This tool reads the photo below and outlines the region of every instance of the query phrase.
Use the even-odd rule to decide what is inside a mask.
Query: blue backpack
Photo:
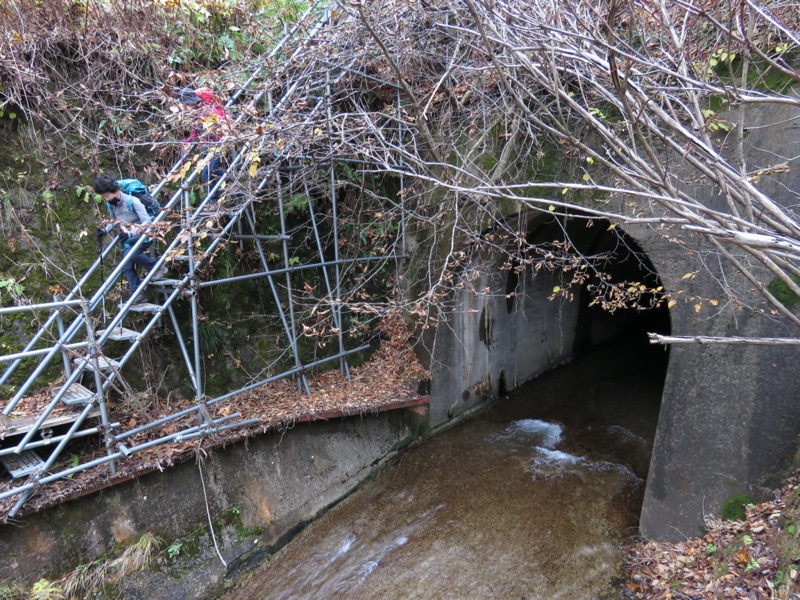
[[[122,179],[116,180],[122,192],[134,196],[140,200],[144,206],[149,216],[154,217],[158,215],[161,209],[159,202],[150,194],[147,186],[137,179]]]

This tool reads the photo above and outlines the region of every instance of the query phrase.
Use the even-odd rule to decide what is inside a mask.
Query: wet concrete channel
[[[480,598],[597,600],[623,597],[623,549],[636,532],[663,383],[667,355],[662,348],[648,347],[640,333],[633,344],[630,337],[600,346],[585,356],[541,376],[461,424],[425,440],[396,457],[374,479],[314,522],[254,573],[244,579],[224,598],[303,599],[463,599]]]

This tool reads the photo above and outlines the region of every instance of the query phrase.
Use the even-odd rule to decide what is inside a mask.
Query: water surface
[[[660,398],[666,356],[661,349],[615,343],[534,380],[474,418],[417,445],[397,457],[375,479],[305,529],[260,570],[229,594],[229,598],[297,599],[528,599],[609,599],[622,597],[623,547],[636,530]]]

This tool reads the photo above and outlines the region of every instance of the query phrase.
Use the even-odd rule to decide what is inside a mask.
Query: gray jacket
[[[130,235],[135,236],[141,234],[141,228],[127,226],[130,225],[147,225],[151,223],[151,219],[141,201],[134,196],[123,193],[120,196],[120,200],[117,206],[107,203],[107,208],[112,221],[116,221],[103,226],[103,230],[108,234],[117,225],[124,231]]]
[[[121,230],[129,237],[122,242],[123,247],[128,247],[132,246],[143,232],[143,226],[151,224],[151,218],[148,214],[145,207],[139,199],[134,196],[121,192],[120,200],[116,206],[107,202],[107,208],[112,221],[102,228],[106,233],[110,233],[116,226]]]

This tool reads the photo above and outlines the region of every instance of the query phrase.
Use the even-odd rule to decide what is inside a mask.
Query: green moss
[[[720,512],[722,519],[744,521],[745,519],[745,505],[753,503],[753,499],[749,495],[739,494],[723,502]]]
[[[767,290],[782,304],[788,308],[793,309],[800,305],[800,298],[791,290],[789,288],[785,282],[775,277],[767,286]],[[800,277],[796,276],[791,276],[792,280],[800,286]]]
[[[238,506],[235,505],[228,508],[223,514],[222,518],[217,520],[215,527],[221,528],[226,527],[233,527],[236,534],[236,538],[238,542],[244,541],[245,539],[261,535],[264,531],[264,528],[258,526],[250,528],[246,527],[243,522],[241,511]]]

